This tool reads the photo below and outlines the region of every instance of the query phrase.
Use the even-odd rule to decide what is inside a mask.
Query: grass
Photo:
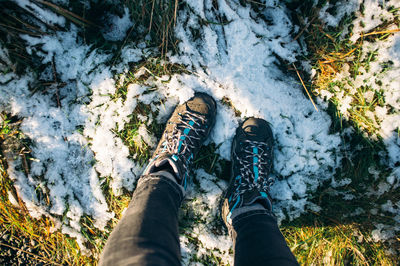
[[[2,8],[0,11],[0,30],[3,34],[0,35],[0,41],[1,45],[8,49],[11,64],[7,64],[13,72],[20,74],[24,72],[28,68],[32,71],[37,74],[43,71],[44,67],[41,63],[40,57],[36,53],[30,54],[25,48],[25,41],[21,38],[20,34],[25,34],[32,37],[38,37],[55,34],[58,31],[68,30],[70,23],[75,24],[80,27],[85,27],[89,29],[93,28],[97,28],[94,23],[60,6],[58,6],[49,2],[40,0],[36,3],[45,9],[52,10],[67,19],[67,25],[63,28],[48,23],[43,19],[37,16],[37,14],[28,8],[29,11],[22,8],[12,1],[2,1]],[[89,36],[85,37],[86,40]]]
[[[48,66],[41,64],[40,56],[33,54],[28,54],[25,48],[25,41],[19,37],[21,33],[36,37],[54,34],[58,31],[68,30],[74,24],[80,28],[85,42],[95,48],[111,51],[117,56],[123,45],[138,38],[143,39],[148,33],[152,38],[149,45],[158,46],[163,56],[175,45],[172,29],[176,19],[176,13],[178,1],[140,1],[140,3],[128,2],[127,5],[135,19],[140,17],[140,23],[144,27],[132,27],[126,39],[121,42],[111,43],[105,40],[100,33],[99,26],[104,24],[102,18],[106,11],[112,11],[117,14],[123,12],[116,5],[100,4],[90,1],[92,8],[88,10],[81,2],[75,2],[68,7],[57,5],[47,1],[35,2],[44,9],[52,10],[59,15],[65,17],[67,22],[64,28],[51,25],[37,18],[34,13],[28,12],[11,1],[4,1],[0,15],[1,44],[8,49],[11,62],[0,62],[3,66],[7,66],[8,70],[21,75],[27,68],[38,75]],[[9,235],[6,241],[14,244],[10,248],[29,255],[30,259],[51,264],[67,264],[78,265],[95,264],[109,233],[121,217],[123,211],[129,204],[131,193],[125,190],[122,196],[115,196],[109,186],[111,180],[108,176],[102,180],[102,187],[108,205],[115,214],[115,218],[109,223],[105,231],[101,232],[94,227],[91,218],[87,216],[82,217],[80,223],[82,227],[81,233],[87,241],[85,245],[92,252],[94,256],[85,256],[80,250],[76,240],[63,234],[59,231],[50,232],[54,222],[49,218],[34,219],[29,216],[26,209],[16,193],[13,184],[7,173],[7,163],[3,154],[5,150],[3,145],[0,164],[1,184],[1,236]],[[125,82],[118,90],[115,97],[125,98],[127,84],[134,82],[139,83],[144,81],[150,76],[161,76],[169,73],[186,71],[180,66],[166,63],[160,58],[153,58],[134,66],[128,74]],[[8,148],[16,159],[21,158],[25,163],[25,172],[29,172],[29,153],[21,152],[21,147],[29,147],[29,143],[21,146],[25,139],[18,127],[18,118],[9,119],[6,114],[2,114],[3,118],[0,133],[0,144],[11,143],[11,139],[18,144]],[[120,135],[129,148],[132,155],[139,154],[137,159],[142,165],[146,162],[150,154],[149,146],[137,142],[137,129],[141,124],[137,116],[133,116]],[[150,113],[148,106],[138,104],[135,113],[144,115]],[[32,240],[32,254],[25,250],[26,246],[18,245],[25,240]],[[11,204],[8,198],[11,192],[17,200],[20,206],[16,207]],[[33,93],[39,93],[46,90],[46,84],[39,83]],[[162,125],[153,124],[151,131],[161,135]],[[146,74],[137,79],[132,75],[140,69],[146,69]],[[39,196],[46,198],[46,191],[38,190]],[[2,249],[8,245],[2,243]]]
[[[309,52],[307,56],[300,59],[309,61],[316,74],[308,79],[307,86],[315,96],[323,98],[328,91],[329,113],[333,121],[331,132],[340,134],[344,144],[343,159],[334,179],[350,178],[351,183],[342,187],[334,188],[329,183],[322,187],[312,196],[312,201],[323,209],[317,214],[312,212],[284,225],[283,230],[289,244],[301,263],[306,265],[311,264],[335,265],[340,264],[371,265],[396,265],[399,259],[387,252],[389,248],[398,249],[400,243],[398,239],[389,243],[375,243],[370,236],[375,223],[391,224],[393,220],[383,212],[373,216],[368,210],[378,208],[388,200],[395,200],[399,198],[398,192],[392,189],[380,196],[369,193],[369,189],[378,190],[379,183],[384,182],[391,169],[380,158],[386,152],[379,131],[380,127],[378,119],[370,115],[378,107],[386,106],[382,90],[376,90],[368,80],[359,80],[363,73],[369,73],[371,64],[377,59],[377,51],[365,49],[364,42],[382,42],[391,34],[396,34],[397,31],[385,31],[386,27],[395,24],[399,25],[399,17],[398,10],[393,10],[395,20],[385,22],[354,42],[350,41],[351,33],[351,26],[354,16],[345,17],[337,28],[327,27],[317,18],[318,6],[312,9],[306,2],[299,7],[302,12],[297,13],[305,16],[300,21],[307,17],[313,22],[307,25],[300,23],[299,27],[307,27],[302,36],[307,46]],[[345,69],[351,73],[344,78],[336,78]],[[342,108],[345,99],[343,95],[349,97],[348,108]],[[377,177],[370,173],[373,168],[381,174]],[[350,126],[356,130],[349,134],[345,132]],[[353,200],[344,200],[345,195],[352,195]],[[350,216],[358,210],[362,210],[360,215]],[[342,34],[346,28],[350,29],[349,34]],[[370,98],[365,97],[369,92]]]
[[[177,40],[175,39],[173,29],[176,23],[177,13],[179,6],[179,0],[139,0],[137,1],[130,1],[126,4],[130,10],[133,17],[137,20],[139,25],[143,28],[143,32],[150,35],[152,42],[157,45],[162,55],[164,58],[169,49],[176,50]]]
[[[380,120],[372,115],[376,108],[385,106],[382,89],[375,89],[381,85],[379,77],[382,73],[370,73],[370,65],[377,60],[377,51],[366,49],[365,40],[371,43],[384,41],[389,35],[398,33],[399,29],[389,29],[387,28],[396,24],[398,28],[400,24],[400,15],[399,10],[392,10],[395,19],[389,21],[385,21],[369,32],[364,34],[355,42],[351,42],[351,24],[354,17],[350,16],[343,19],[337,28],[325,27],[323,22],[314,14],[319,9],[311,9],[308,11],[303,11],[313,19],[313,23],[307,26],[307,30],[304,34],[304,39],[308,49],[309,53],[305,59],[310,62],[316,74],[308,85],[314,94],[323,98],[328,97],[330,101],[336,106],[341,118],[349,121],[356,128],[375,140],[379,139]],[[351,75],[337,79],[338,75],[344,70],[348,71]],[[366,80],[364,75],[372,77],[378,75],[376,84],[369,80]],[[349,33],[345,34],[346,29],[349,29]],[[390,66],[390,61],[386,63]],[[304,27],[307,25],[300,25]]]
[[[368,187],[376,188],[380,180],[375,180],[367,170],[371,167],[378,167],[374,147],[369,145],[362,135],[359,135],[358,142],[351,145],[362,145],[363,147],[359,154],[343,159],[342,168],[337,174],[337,178],[350,176],[352,183],[340,188],[333,188],[329,183],[322,187],[309,198],[322,209],[318,214],[310,210],[299,218],[290,222],[285,222],[281,228],[289,245],[301,264],[306,265],[314,264],[321,265],[396,265],[399,259],[387,253],[390,248],[397,250],[399,241],[391,244],[372,241],[371,232],[374,228],[374,223],[390,224],[392,220],[388,216],[373,215],[368,211],[389,199],[395,198],[396,191],[389,192],[379,198],[374,195],[368,196]],[[344,195],[355,195],[353,200],[345,200]],[[358,215],[352,216],[353,212]],[[357,213],[358,209],[362,212]]]
[[[144,94],[157,91],[157,87],[153,84],[148,83],[149,78],[160,79],[164,76],[168,76],[169,78],[174,74],[190,73],[182,65],[169,63],[163,60],[161,55],[161,57],[149,58],[131,68],[129,72],[125,74],[120,74],[118,78],[120,81],[115,94],[113,97],[116,99],[121,98],[125,100],[129,84],[137,84],[144,85],[148,87]],[[158,115],[157,111],[152,111],[151,106],[139,102],[134,111],[129,122],[127,123],[122,131],[115,130],[115,133],[122,139],[124,143],[130,149],[130,153],[142,166],[151,158],[151,147],[140,138],[139,129],[141,126],[145,126],[147,130],[160,139],[164,126],[164,125],[156,123],[155,119],[148,125],[146,125],[147,121],[142,121],[139,116],[151,116],[154,118]],[[164,104],[163,100],[161,100],[160,105]],[[168,81],[163,81],[163,83],[170,82]]]
[[[60,264],[74,264],[78,265],[85,264],[93,264],[94,258],[82,256],[79,247],[74,239],[65,235],[58,231],[52,233],[51,228],[55,226],[53,220],[47,217],[39,219],[35,219],[30,217],[27,210],[14,187],[13,182],[9,177],[6,170],[8,166],[3,153],[8,149],[4,146],[5,142],[1,140],[0,169],[0,236],[7,242],[13,243],[12,247],[5,243],[1,242],[1,250],[10,249],[24,253],[28,256],[30,260],[40,263],[59,265]],[[8,117],[2,114],[3,120],[0,129],[0,140],[10,139],[13,138],[16,143],[13,147],[19,147],[19,152],[23,147],[23,143],[25,138],[18,128],[18,121],[15,121],[15,117]],[[30,244],[32,251],[27,251],[26,246],[22,247],[27,239]],[[22,156],[21,152],[20,154],[15,156]]]
[[[307,78],[305,84],[316,97],[325,91],[333,94],[328,111],[334,122],[330,131],[342,133],[348,126],[353,126],[358,130],[350,136],[342,134],[343,142],[351,146],[352,152],[344,155],[342,166],[336,175],[336,179],[351,178],[352,183],[340,188],[332,189],[328,183],[309,198],[323,208],[320,213],[308,212],[294,221],[284,223],[281,228],[289,245],[301,264],[335,265],[340,264],[371,265],[395,265],[399,260],[387,254],[388,244],[373,242],[371,238],[372,222],[390,222],[384,215],[371,216],[366,212],[355,217],[345,216],[360,207],[367,211],[389,199],[398,198],[398,192],[390,191],[378,198],[367,196],[367,191],[371,187],[376,189],[389,170],[379,159],[385,148],[378,137],[372,139],[367,136],[377,136],[379,124],[367,114],[378,106],[384,106],[382,91],[374,91],[371,99],[365,99],[365,93],[373,89],[369,86],[354,87],[354,81],[360,74],[360,69],[370,70],[370,64],[376,60],[376,52],[363,50],[363,41],[384,41],[391,32],[385,30],[389,23],[382,25],[355,43],[349,41],[349,35],[341,39],[343,27],[351,23],[353,17],[346,18],[337,29],[325,28],[316,16],[316,9],[307,8],[307,0],[298,13],[304,18],[298,20],[299,27],[308,27],[301,33],[309,50],[309,57],[300,59],[310,61],[317,74],[313,79]],[[114,195],[110,187],[111,177],[102,178],[102,188],[108,205],[115,215],[104,232],[97,230],[89,216],[81,218],[82,233],[87,240],[87,247],[95,256],[84,256],[73,238],[66,236],[59,231],[51,232],[53,224],[51,218],[34,219],[29,216],[7,173],[7,164],[3,150],[0,160],[0,208],[1,236],[8,235],[7,241],[15,240],[15,246],[8,247],[1,242],[2,248],[20,250],[24,239],[33,243],[30,259],[51,264],[95,264],[109,234],[130,202],[130,192],[126,191],[120,196]],[[82,27],[85,41],[99,49],[108,49],[116,55],[128,41],[150,34],[152,44],[159,47],[162,56],[147,59],[133,66],[129,72],[123,75],[123,80],[113,98],[126,100],[127,86],[133,83],[144,84],[149,77],[157,78],[175,73],[189,73],[183,66],[166,62],[164,57],[168,51],[175,49],[177,42],[172,32],[180,6],[179,1],[157,0],[130,1],[126,3],[132,15],[138,19],[138,30],[131,30],[125,40],[115,44],[105,41],[95,25],[101,25],[100,16],[107,8],[116,8],[100,4],[87,11],[80,3],[74,3],[70,8],[58,6],[45,1],[37,1],[45,8],[53,10],[67,19],[69,23]],[[21,73],[28,67],[39,73],[43,67],[36,55],[29,56],[24,48],[24,43],[19,36],[21,32],[34,36],[53,34],[58,30],[40,21],[41,28],[27,22],[38,20],[32,14],[28,14],[10,1],[6,1],[0,17],[0,30],[5,34],[0,36],[0,41],[9,49],[12,62],[9,71]],[[114,130],[128,147],[132,156],[142,165],[146,163],[151,155],[151,148],[139,138],[138,129],[143,123],[137,115],[157,115],[147,105],[139,104],[122,131]],[[18,129],[18,118],[4,115],[0,130],[0,143],[13,139],[19,144],[14,147],[15,155],[29,161],[29,141]],[[222,179],[226,179],[231,164],[216,155],[217,146],[209,145],[202,148],[193,168],[202,168]],[[203,222],[197,213],[186,205],[181,222],[181,233],[196,223]],[[209,264],[222,264],[221,259],[210,250],[208,256],[194,257],[193,261]],[[337,93],[348,93],[351,89],[351,107],[345,114],[339,110],[343,100]],[[154,121],[146,126],[155,137],[160,137],[163,127]],[[351,74],[346,80],[333,80],[344,67],[348,67]],[[368,171],[372,167],[382,172],[380,178],[376,179]],[[195,246],[200,244],[199,240],[187,233],[188,241]],[[342,196],[351,194],[356,197],[353,201],[345,201]],[[308,26],[300,22],[307,18],[313,21]],[[18,202],[17,207],[10,202],[10,194]],[[261,6],[251,0],[253,8],[257,11]],[[139,71],[145,71],[139,78],[135,74]],[[148,92],[155,91],[156,87],[150,87]],[[223,104],[230,105],[229,98]],[[398,247],[398,241],[390,247]],[[388,61],[386,69],[391,68]],[[215,227],[221,229],[221,223]],[[399,10],[392,10],[395,15]]]
[[[380,244],[373,242],[369,236],[368,232],[364,231],[356,224],[350,224],[330,226],[325,226],[316,220],[314,225],[310,226],[299,225],[295,226],[289,226],[281,228],[284,235],[291,249],[301,265],[394,265],[395,261],[389,258],[385,252],[385,248]]]

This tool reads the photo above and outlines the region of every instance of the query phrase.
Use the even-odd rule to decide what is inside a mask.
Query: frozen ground
[[[366,122],[362,126],[369,124],[378,130],[370,138],[375,139],[381,137],[387,149],[388,156],[382,156],[382,160],[389,165],[391,172],[378,186],[376,190],[370,189],[369,194],[378,197],[390,190],[394,190],[399,187],[400,179],[400,140],[399,136],[400,122],[400,37],[398,33],[389,37],[384,41],[373,41],[363,40],[362,33],[371,33],[381,30],[379,27],[386,24],[385,30],[398,30],[398,25],[394,24],[395,16],[392,11],[400,8],[400,1],[379,1],[367,0],[363,2],[365,10],[361,13],[358,1],[344,1],[348,4],[337,3],[339,17],[352,11],[356,12],[356,18],[353,22],[354,27],[352,30],[353,34],[350,39],[353,43],[362,41],[362,52],[360,56],[360,62],[369,62],[358,69],[359,74],[355,77],[349,71],[349,65],[345,64],[341,72],[337,74],[333,81],[339,86],[343,86],[346,90],[341,90],[337,87],[322,92],[321,96],[326,100],[334,97],[340,104],[339,109],[343,116],[348,118],[351,111],[357,108],[356,103],[362,99],[369,105],[373,105],[377,100],[379,104],[373,108],[369,108],[366,112]],[[395,236],[400,230],[400,200],[393,198],[382,205],[367,211],[374,215],[380,210],[395,218],[394,225],[375,224],[377,229],[372,232],[374,241],[389,239]],[[336,26],[339,21],[333,20],[322,11],[323,16],[329,25]],[[370,172],[375,174],[376,178],[380,175],[372,168]],[[349,58],[350,62],[356,58]],[[347,34],[348,30],[342,34]]]
[[[42,62],[49,65],[39,78],[45,80],[53,80],[52,65],[53,57],[59,81],[67,85],[58,88],[60,105],[55,98],[54,87],[45,92],[30,94],[38,78],[29,73],[20,77],[8,72],[0,77],[0,109],[24,119],[20,128],[33,142],[30,175],[25,175],[18,160],[10,165],[9,174],[33,218],[43,215],[53,217],[57,229],[76,237],[82,248],[85,240],[80,232],[81,226],[79,222],[83,215],[92,215],[96,227],[102,230],[113,215],[102,194],[101,185],[105,177],[112,177],[111,188],[116,195],[121,194],[123,188],[131,191],[143,168],[129,156],[128,149],[117,135],[129,120],[138,103],[149,105],[156,116],[141,117],[140,138],[151,147],[156,147],[156,138],[145,128],[154,120],[163,124],[175,105],[189,99],[195,91],[206,91],[218,101],[217,123],[208,141],[219,145],[218,154],[229,160],[230,147],[235,128],[244,117],[255,116],[263,118],[271,123],[275,136],[275,148],[274,175],[277,179],[271,191],[275,204],[274,209],[279,221],[296,218],[308,209],[319,212],[319,207],[307,199],[325,181],[335,183],[333,176],[341,158],[341,140],[338,134],[329,134],[330,119],[321,105],[318,113],[304,93],[296,77],[287,75],[280,67],[282,59],[290,63],[296,62],[296,56],[305,53],[293,38],[299,30],[290,20],[285,5],[276,1],[268,1],[268,7],[256,13],[248,6],[243,6],[234,1],[188,1],[187,6],[178,13],[176,32],[179,42],[179,54],[169,57],[170,61],[185,65],[193,73],[175,75],[171,77],[151,77],[142,84],[129,84],[125,100],[116,97],[116,89],[120,80],[114,75],[129,71],[128,64],[140,61],[155,52],[143,43],[129,44],[122,49],[120,62],[110,68],[110,55],[87,46],[78,34],[80,30],[72,25],[69,31],[41,37],[22,36],[27,42],[27,52],[35,51],[42,54]],[[185,225],[181,239],[184,263],[189,264],[195,254],[199,257],[212,254],[224,261],[232,261],[231,245],[225,231],[216,232],[218,199],[227,183],[200,169],[194,174],[198,184],[190,189],[183,213],[192,213],[199,222]],[[388,177],[387,185],[399,184],[399,139],[395,132],[399,125],[399,77],[395,74],[399,67],[399,38],[392,37],[379,50],[385,60],[391,59],[394,68],[384,74],[386,103],[392,109],[376,110],[394,172]],[[115,33],[108,31],[103,33],[108,40],[122,40],[132,23],[127,11],[122,19],[110,15],[110,23],[120,30]],[[65,19],[30,2],[19,0],[18,5],[31,8],[51,24],[65,26]],[[333,23],[350,10],[357,10],[358,2],[344,1],[348,5],[335,17],[327,17]],[[383,208],[399,216],[399,202],[389,202]],[[377,239],[383,239],[385,225],[377,225]],[[7,63],[7,49],[0,48],[0,57]],[[40,191],[49,191],[49,204],[41,197]],[[222,103],[226,98],[241,116],[236,116],[233,109]],[[141,69],[135,76],[141,76],[146,70]],[[217,8],[211,2],[217,2]]]

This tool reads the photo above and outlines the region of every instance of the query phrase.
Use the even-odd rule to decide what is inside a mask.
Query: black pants
[[[174,181],[162,176],[148,175],[140,178],[131,202],[123,217],[111,234],[107,242],[100,260],[100,265],[180,265],[180,248],[178,232],[178,210],[183,199],[183,194],[180,188]],[[278,227],[274,217],[268,210],[255,210],[240,214],[233,219],[233,224],[235,239],[235,265],[299,265],[287,245]]]

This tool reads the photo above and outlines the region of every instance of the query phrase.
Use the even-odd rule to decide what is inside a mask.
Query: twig
[[[55,262],[46,258],[42,257],[30,252],[24,250],[4,243],[0,243],[0,245],[2,245],[13,249],[18,250],[22,252],[24,252],[30,255],[35,257],[36,259],[46,262],[56,265],[62,265],[62,264]]]
[[[174,13],[174,28],[176,25],[177,11],[178,4],[178,0],[175,0]]]
[[[211,172],[217,159],[217,155],[215,154],[214,158],[211,165],[209,169],[209,172]]]
[[[335,38],[334,38],[329,34],[324,31],[321,25],[318,25],[319,28],[321,32],[333,42],[335,42]]]
[[[48,6],[52,8],[58,13],[65,16],[65,17],[70,16],[69,18],[74,21],[74,20],[79,23],[79,19],[81,22],[82,20],[81,24],[83,24],[85,23],[91,26],[98,28],[100,28],[99,26],[88,20],[84,19],[84,18],[79,16],[74,13],[67,10],[52,3],[46,1],[40,0],[35,0],[35,1]],[[76,21],[77,19],[78,21]]]
[[[144,66],[143,65],[144,70],[145,70],[154,77],[156,77],[156,75],[149,70],[149,69]]]
[[[314,16],[303,28],[294,38],[292,41],[294,42],[295,41],[301,36],[304,32],[312,23],[317,17],[318,16]]]
[[[29,174],[29,169],[25,154],[21,154],[22,160],[22,164],[25,172],[28,177]]]
[[[153,0],[151,12],[150,21],[148,33],[149,32],[150,34],[152,26],[153,14],[155,2],[155,0]]]
[[[318,109],[313,100],[306,87],[296,67],[294,63],[292,64],[301,82],[303,86],[306,91],[309,98],[317,112],[318,112]]]
[[[321,64],[327,64],[332,63],[339,60],[342,60],[349,56],[357,50],[362,45],[358,45],[358,46],[354,48],[345,54],[343,55],[339,53],[330,53],[333,55],[338,55],[338,57],[337,58],[333,58],[329,56],[322,56],[322,57],[327,60],[323,61],[320,61]]]
[[[44,86],[49,86],[57,84],[59,84],[63,86],[66,86],[66,83],[62,83],[50,82],[42,82],[41,85]]]
[[[48,35],[48,34],[33,26],[25,22],[17,17],[16,17],[12,15],[8,15],[8,16],[17,21],[25,26],[38,32],[43,35]]]
[[[266,6],[266,4],[262,3],[252,0],[247,0],[248,2],[256,4],[263,6]]]
[[[134,28],[134,26],[132,26],[129,31],[125,38],[123,43],[120,48],[118,52],[114,57],[114,59],[112,63],[112,66],[114,66],[117,58],[121,53],[121,52],[123,48],[126,44]]]
[[[54,82],[56,85],[55,84],[56,91],[56,95],[58,108],[62,107],[61,106],[59,95],[59,88],[57,78],[55,63],[54,57],[53,55],[52,62],[52,66]]]
[[[44,34],[39,34],[28,31],[21,29],[11,26],[1,23],[0,22],[0,26],[7,28],[9,28],[17,31],[23,33],[33,36],[39,37],[43,35]]]
[[[384,34],[389,33],[393,33],[400,32],[400,29],[394,29],[392,30],[387,30],[383,31],[371,32],[366,34],[362,34],[362,37],[373,35]]]
[[[358,45],[357,47],[352,49],[352,50],[345,54],[346,55],[341,56],[341,58],[344,58],[348,56],[358,49],[359,47]]]

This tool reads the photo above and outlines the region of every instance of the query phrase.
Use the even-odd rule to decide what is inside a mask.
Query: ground
[[[400,66],[399,5],[396,1],[351,0],[331,1],[151,1],[96,3],[92,1],[5,1],[0,28],[5,33],[0,44],[1,177],[2,239],[0,243],[4,262],[18,264],[30,259],[53,264],[95,263],[109,234],[122,215],[137,181],[157,143],[167,119],[175,106],[187,100],[198,90],[213,95],[217,102],[217,122],[208,140],[195,161],[190,188],[180,214],[180,235],[183,264],[233,264],[231,242],[219,217],[218,201],[229,180],[230,146],[235,129],[244,118],[252,116],[264,118],[271,124],[275,140],[272,196],[274,200],[274,212],[290,247],[301,264],[397,264],[400,224],[400,198],[397,189],[400,183],[400,99],[398,70]]]

